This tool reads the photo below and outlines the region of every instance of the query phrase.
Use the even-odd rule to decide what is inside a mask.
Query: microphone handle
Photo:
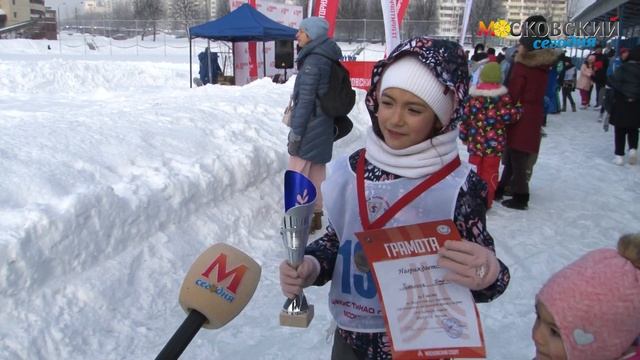
[[[173,335],[156,358],[156,360],[171,360],[178,359],[202,326],[208,319],[200,312],[192,309],[187,317]]]

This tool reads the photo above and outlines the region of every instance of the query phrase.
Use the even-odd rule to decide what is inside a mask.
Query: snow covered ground
[[[284,299],[279,289],[277,267],[284,256],[278,228],[282,209],[282,181],[286,163],[286,128],[279,122],[294,82],[278,86],[263,78],[244,87],[212,86],[190,89],[188,56],[170,59],[155,56],[142,59],[134,53],[116,58],[60,55],[46,49],[47,41],[0,40],[0,310],[0,359],[153,359],[186,316],[176,302],[181,282],[192,261],[211,244],[224,241],[252,255],[263,268],[262,279],[251,302],[239,316],[221,330],[200,331],[182,357],[186,359],[224,358],[243,359],[329,359],[331,345],[326,335],[331,322],[326,303],[327,288],[310,288],[306,296],[316,307],[316,316],[308,330],[279,327],[278,315]],[[595,111],[587,111],[551,116],[532,181],[530,209],[524,213],[497,205],[488,213],[488,227],[495,239],[498,255],[511,268],[512,280],[507,292],[493,303],[479,305],[490,359],[530,359],[534,353],[530,338],[535,293],[550,274],[592,248],[613,247],[620,233],[640,231],[640,166],[613,166],[613,134],[603,132]],[[369,123],[360,92],[352,115],[354,131],[335,145],[335,157],[348,153],[363,145],[363,134]]]

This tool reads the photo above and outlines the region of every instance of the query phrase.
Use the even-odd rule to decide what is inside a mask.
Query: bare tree
[[[113,18],[117,20],[134,20],[134,14],[133,9],[130,3],[121,1],[113,2],[112,12]]]
[[[410,34],[411,36],[418,35],[426,35],[436,33],[438,25],[436,18],[438,3],[437,1],[429,0],[411,0],[405,16],[405,20],[403,22],[403,30],[406,34]]]
[[[172,0],[170,7],[170,12],[169,16],[174,20],[176,20],[180,22],[182,28],[184,29],[188,28],[199,15],[203,10],[201,5],[194,0]]]
[[[361,0],[354,0],[350,1],[344,0],[340,2],[339,7],[338,18],[347,19],[355,19],[360,18],[366,13],[367,5],[365,1]]]
[[[374,19],[378,20],[382,19],[382,8],[381,1],[368,1],[367,3],[366,18],[369,19]]]
[[[147,28],[149,28],[149,22],[151,25],[153,36],[153,42],[156,38],[157,21],[163,18],[165,11],[163,6],[163,2],[156,0],[134,0],[133,3],[134,12],[134,16],[136,20],[143,20],[143,31],[141,37],[143,41]]]
[[[218,18],[227,15],[230,11],[229,1],[223,0],[219,1],[217,1],[216,6],[216,13]]]
[[[364,23],[361,19],[366,12],[367,6],[366,2],[362,0],[354,0],[348,1],[344,0],[340,2],[337,18],[340,20],[344,19],[344,21],[338,21],[336,25],[336,35],[349,41],[349,42],[357,38],[363,38],[364,28]]]
[[[504,17],[506,10],[503,0],[474,0],[469,19],[467,32],[471,34],[472,43],[475,47],[477,40],[477,27],[480,21],[487,23],[487,27],[491,20],[496,20]],[[487,43],[487,36],[484,34],[483,43]]]
[[[374,20],[367,22],[367,30],[365,36],[367,40],[372,41],[376,41],[380,42],[384,41],[385,37],[384,28],[382,8],[381,1],[377,0],[373,1],[368,1],[367,3],[366,20]]]

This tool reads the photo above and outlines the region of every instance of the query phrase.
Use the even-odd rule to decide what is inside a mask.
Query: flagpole
[[[459,42],[461,46],[464,46],[465,35],[466,35],[469,19],[473,0],[467,0],[465,6],[465,8],[463,18],[463,23],[460,36],[460,40]]]
[[[307,17],[308,17],[312,16],[313,8],[313,2],[314,2],[313,0],[309,0],[308,3]]]

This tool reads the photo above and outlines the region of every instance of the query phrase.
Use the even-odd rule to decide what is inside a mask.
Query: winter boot
[[[513,209],[522,210],[527,210],[528,206],[529,196],[529,194],[520,194],[514,193],[512,199],[504,200],[501,204],[506,207]]]
[[[619,155],[616,155],[613,160],[614,165],[623,166],[624,162],[624,157]]]
[[[310,229],[310,233],[314,233],[317,230],[321,230],[322,228],[322,221],[323,211],[314,211],[314,213],[311,222]]]
[[[630,149],[628,155],[628,162],[630,165],[634,165],[636,164],[638,160],[638,156],[637,149]]]
[[[503,187],[499,185],[496,189],[494,195],[494,201],[499,201],[503,199],[504,193],[504,187]]]
[[[572,104],[572,112],[576,112],[576,105],[574,104]]]

